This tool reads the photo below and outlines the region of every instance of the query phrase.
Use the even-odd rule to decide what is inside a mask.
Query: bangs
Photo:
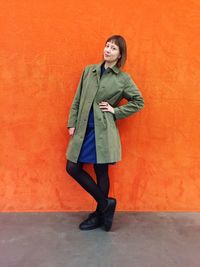
[[[113,38],[109,38],[106,42],[106,43],[109,42],[113,43],[119,47],[120,45],[119,46],[119,41],[117,39]]]

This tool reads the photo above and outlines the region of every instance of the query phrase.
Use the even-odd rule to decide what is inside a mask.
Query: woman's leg
[[[101,190],[97,185],[93,179],[87,172],[83,170],[82,165],[81,163],[75,163],[68,160],[67,163],[66,167],[66,171],[90,194],[97,202],[99,206],[100,209],[103,210],[107,207],[107,199],[106,197]]]
[[[97,183],[98,187],[99,187],[106,198],[108,198],[110,185],[108,170],[109,168],[109,164],[95,164],[93,165],[94,169],[97,179]],[[96,210],[100,210],[100,207],[98,203]]]

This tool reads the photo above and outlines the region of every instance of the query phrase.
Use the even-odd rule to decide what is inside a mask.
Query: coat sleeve
[[[114,108],[114,116],[116,120],[118,119],[122,119],[127,117],[138,111],[144,107],[144,100],[142,95],[138,88],[130,76],[128,74],[128,77],[125,82],[125,87],[123,91],[123,98],[124,98],[129,101],[128,102],[127,104],[119,106]]]
[[[73,100],[70,110],[69,114],[68,119],[67,127],[70,128],[76,128],[77,116],[78,116],[79,106],[81,95],[82,88],[84,76],[85,70],[84,70],[79,81],[79,83]]]

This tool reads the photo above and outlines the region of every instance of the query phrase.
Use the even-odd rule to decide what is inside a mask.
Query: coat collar
[[[104,62],[105,61],[101,61],[101,62],[95,65],[94,66],[93,72],[96,71],[99,73],[100,73],[100,70],[101,66]],[[112,66],[114,67],[107,67],[110,69],[115,73],[117,74],[121,71],[120,70],[117,66],[117,65]]]

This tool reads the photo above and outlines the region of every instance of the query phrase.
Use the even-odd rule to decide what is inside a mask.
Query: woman
[[[116,120],[125,118],[143,108],[144,102],[142,95],[129,75],[120,69],[125,63],[127,55],[126,43],[123,37],[118,35],[114,35],[106,40],[103,56],[103,61],[98,64],[88,65],[85,69],[80,80],[70,111],[68,121],[68,130],[71,137],[67,151],[67,160],[66,171],[97,201],[97,206],[95,211],[89,214],[88,218],[79,225],[80,230],[90,230],[102,226],[107,231],[111,230],[116,204],[116,199],[108,197],[110,184],[108,172],[109,164],[114,164],[121,160],[121,146],[119,134],[116,124]],[[84,163],[92,163],[97,179],[97,184],[93,179],[83,168]],[[117,106],[121,99],[126,98],[129,103],[119,106]]]

